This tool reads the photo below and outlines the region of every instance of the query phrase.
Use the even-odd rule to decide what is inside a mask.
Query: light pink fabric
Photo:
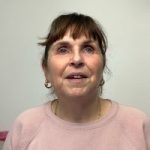
[[[101,119],[94,122],[88,123],[71,123],[63,120],[54,115],[50,109],[49,104],[47,104],[29,110],[21,114],[16,120],[8,136],[4,146],[3,150],[150,150],[150,118],[140,111],[134,108],[129,107],[117,104],[116,102],[112,102],[112,106],[111,111]]]

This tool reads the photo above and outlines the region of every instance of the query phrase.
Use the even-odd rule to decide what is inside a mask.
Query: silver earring
[[[46,79],[44,84],[46,88],[51,88],[51,86],[52,88],[51,83],[49,83]]]

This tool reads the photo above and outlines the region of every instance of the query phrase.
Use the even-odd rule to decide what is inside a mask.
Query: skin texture
[[[67,32],[62,39],[55,41],[50,48],[48,55],[47,68],[43,67],[45,74],[46,79],[51,83],[54,88],[55,93],[59,100],[58,115],[62,118],[66,120],[70,120],[79,121],[87,120],[88,116],[90,118],[89,120],[96,118],[99,110],[99,104],[100,98],[98,97],[99,85],[102,78],[103,70],[103,57],[99,47],[98,42],[88,38],[83,35],[76,39],[74,39],[70,36],[70,32]],[[68,76],[70,76],[73,75],[79,74],[77,75],[83,74],[87,78],[72,79],[68,79]]]

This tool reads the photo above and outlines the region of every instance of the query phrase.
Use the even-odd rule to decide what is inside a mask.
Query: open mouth
[[[66,78],[67,79],[76,79],[74,80],[85,79],[89,77],[85,74],[81,73],[73,73],[69,74]]]

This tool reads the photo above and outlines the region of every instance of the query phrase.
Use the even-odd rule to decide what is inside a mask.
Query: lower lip
[[[66,79],[70,82],[75,83],[79,83],[83,82],[88,78],[82,78],[80,79]]]

